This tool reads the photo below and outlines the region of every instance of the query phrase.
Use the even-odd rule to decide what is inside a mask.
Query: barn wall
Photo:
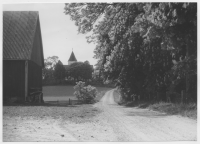
[[[34,40],[32,51],[31,56],[31,60],[33,61],[40,66],[43,66],[44,61],[43,54],[43,49],[42,45],[41,32],[40,28],[39,19],[37,23],[36,30]]]
[[[3,60],[3,98],[15,98],[23,100],[21,101],[25,100],[25,61],[21,60]]]
[[[28,68],[28,90],[30,94],[30,89],[33,88],[41,88],[42,90],[42,67],[37,65],[35,62],[29,61]]]

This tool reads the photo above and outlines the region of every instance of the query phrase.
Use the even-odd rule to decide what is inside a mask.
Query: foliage
[[[65,77],[65,69],[61,61],[60,60],[56,63],[54,71],[54,76],[56,79],[63,80]]]
[[[47,57],[49,58],[45,59],[45,67],[47,67],[48,69],[52,69],[50,68],[54,69],[56,64],[58,63],[59,59],[59,57],[57,56],[50,56],[52,57]]]
[[[69,68],[69,71],[68,72],[70,77],[72,77],[77,80],[83,80],[85,81],[91,79],[92,77],[93,68],[92,67],[89,63],[90,62],[83,62],[85,63],[81,62],[75,62],[77,63],[72,63]]]
[[[95,85],[103,85],[103,76],[101,74],[102,69],[101,71],[101,64],[99,60],[95,66],[95,68],[92,74],[92,80]]]
[[[80,81],[75,83],[77,84],[74,86],[75,91],[74,94],[77,98],[79,100],[85,103],[89,103],[93,102],[97,94],[97,89],[94,87],[90,85],[86,86],[85,87],[85,82]]]
[[[160,103],[151,104],[147,107],[150,109],[154,110],[158,110],[162,112],[164,112],[168,114],[174,115],[177,114],[175,115],[180,115],[185,117],[189,117],[195,119],[197,119],[197,104],[193,103],[183,104],[177,104],[177,103],[175,104],[162,102],[158,102]]]
[[[65,73],[65,68],[64,68],[62,63],[59,59],[58,56],[52,56],[45,59],[44,64],[45,66],[42,71],[43,75],[43,84],[46,85],[51,85],[62,84],[60,83],[64,84],[65,82],[64,83]]]
[[[44,67],[42,71],[43,78],[44,80],[49,79],[55,78],[54,77],[54,73],[53,75],[55,67],[55,66],[58,61],[59,57],[58,59],[58,56],[50,56],[52,57],[48,57],[47,59],[44,59]]]
[[[100,74],[104,79],[104,81],[114,81],[122,93],[124,99],[130,100],[133,94],[140,95],[142,99],[148,94],[155,95],[155,92],[162,92],[164,93],[172,87],[178,87],[182,90],[185,89],[188,94],[192,89],[195,90],[197,86],[195,79],[197,70],[197,17],[197,3],[71,3],[65,5],[65,14],[69,15],[78,27],[78,32],[83,33],[92,32],[92,35],[87,37],[88,42],[92,42],[96,43],[96,47],[94,51],[95,55],[94,57],[98,59],[98,66]]]

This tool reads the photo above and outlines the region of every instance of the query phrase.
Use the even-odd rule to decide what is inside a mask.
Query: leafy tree
[[[192,73],[196,73],[196,70],[193,65],[193,70],[189,67],[193,64],[194,66],[196,62],[197,42],[197,4],[195,3],[151,3],[144,6],[145,13],[137,17],[135,25],[134,24],[133,29],[140,32],[147,42],[148,40],[149,43],[155,39],[160,38],[161,40],[161,48],[170,51],[173,59],[175,61],[174,65],[179,64],[179,73],[175,66],[173,69],[178,73],[177,77],[185,76],[192,72]],[[181,67],[182,65],[182,69],[180,69]]]
[[[98,63],[102,65],[99,67],[100,71],[103,76],[105,81],[109,80],[117,82],[115,83],[120,89],[125,99],[129,100],[133,94],[141,95],[144,99],[146,94],[142,93],[146,90],[150,93],[160,92],[164,94],[169,86],[182,82],[183,86],[183,80],[186,79],[186,92],[193,91],[196,87],[195,76],[196,78],[197,42],[197,3],[71,3],[65,5],[65,13],[68,14],[78,27],[78,31],[83,34],[91,31],[93,32],[91,36],[87,37],[88,42],[92,42],[96,43],[95,54],[95,58],[99,59]]]
[[[50,78],[54,78],[54,75],[53,75],[56,63],[58,62],[58,56],[50,56],[52,57],[48,57],[48,58],[44,60],[44,67],[42,73],[44,81],[45,80]]]
[[[142,46],[142,37],[136,33],[136,35],[131,31],[131,27],[134,22],[134,18],[139,14],[143,12],[141,4],[131,3],[97,3],[87,4],[66,4],[65,11],[66,9],[66,14],[70,15],[72,19],[76,21],[76,25],[79,27],[78,31],[82,33],[88,32],[93,28],[93,35],[88,38],[88,42],[96,42],[97,44],[95,51],[95,58],[99,59],[99,62],[103,65],[100,67],[100,71],[104,76],[105,81],[109,80],[116,81],[118,85],[124,93],[127,92],[127,93],[138,92],[141,85],[142,84],[138,85],[134,79],[141,77],[134,74],[140,75],[139,69],[135,72],[137,66],[134,62],[140,59],[139,53]],[[97,19],[100,19],[98,24],[95,23]],[[138,41],[137,44],[134,40]]]
[[[53,69],[54,71],[55,67],[56,63],[57,64],[59,60],[57,59],[59,59],[58,56],[50,56],[52,57],[47,57],[49,58],[45,59],[45,66],[49,69]]]
[[[72,64],[71,64],[69,68],[69,75],[75,79],[76,80],[82,80],[86,81],[92,78],[92,74],[93,70],[92,66],[88,63],[90,62],[83,62],[85,63],[81,62],[77,62]]]
[[[89,61],[85,61],[84,63],[90,65]]]
[[[55,66],[54,73],[54,77],[59,80],[64,80],[65,76],[65,69],[61,61],[59,59]]]
[[[84,63],[80,62],[75,62],[77,63],[72,63],[69,68],[68,72],[70,77],[75,78],[73,79],[77,81],[79,79],[81,71],[80,66]]]

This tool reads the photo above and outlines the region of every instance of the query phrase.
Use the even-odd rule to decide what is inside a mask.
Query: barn
[[[39,16],[39,12],[35,11],[4,11],[3,14],[3,101],[12,100],[17,100],[22,102],[26,101],[28,96],[35,90],[42,91],[42,69],[44,66],[44,62],[43,49],[41,32]]]

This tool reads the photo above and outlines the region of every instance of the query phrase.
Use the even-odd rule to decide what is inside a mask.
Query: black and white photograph
[[[193,142],[197,143],[199,139],[198,122],[198,96],[197,58],[198,12],[197,7],[199,2],[160,2],[149,1],[145,2],[127,1],[116,2],[112,1],[83,1],[78,2],[60,0],[35,2],[30,0],[20,2],[3,0],[2,7],[2,74],[2,142]]]

